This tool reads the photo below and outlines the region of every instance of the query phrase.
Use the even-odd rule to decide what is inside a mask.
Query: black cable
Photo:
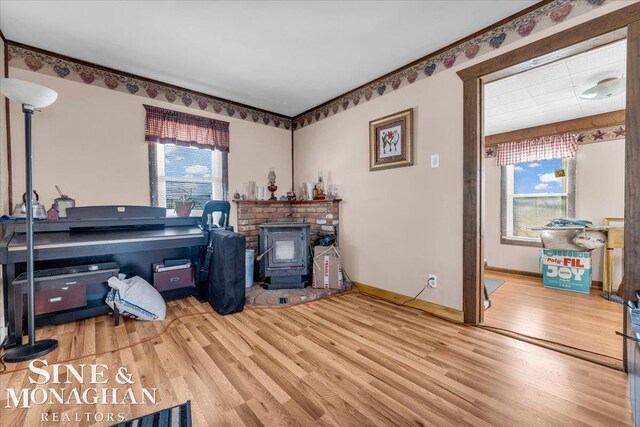
[[[407,300],[401,303],[397,303],[393,302],[394,304],[403,306],[408,303],[417,299],[425,290],[429,284],[430,283],[427,283],[418,294],[417,293],[414,297]],[[355,287],[359,293],[363,293],[356,284],[352,280],[349,276],[343,266],[342,271],[345,276],[349,281],[351,283],[352,287]]]
[[[404,305],[410,302],[415,300],[422,294],[429,284],[427,283],[418,294],[414,297],[404,302],[399,304],[400,305]]]
[[[507,332],[508,333],[529,339],[538,341],[542,343],[553,344],[557,346],[586,353],[611,359],[620,360],[614,357],[593,351],[588,350],[566,344],[563,344],[553,340],[541,338],[519,332],[509,329],[494,326],[486,324],[479,324],[470,326],[496,333]],[[546,347],[542,347],[555,351],[562,352],[556,349]],[[510,335],[506,335],[515,339],[519,339]],[[621,335],[623,334],[617,331],[616,334]],[[629,337],[627,338],[635,340],[634,338]],[[574,355],[575,357],[582,358],[576,355]]]
[[[358,291],[358,292],[362,292],[358,287],[352,280],[347,273],[343,266],[342,265],[341,271],[342,269],[342,272],[349,282],[351,283],[352,287],[355,286]]]
[[[496,333],[500,331],[508,332],[522,337],[539,341],[545,343],[554,344],[558,346],[580,351],[598,356],[614,359],[613,357],[599,353],[555,342],[555,341],[535,337],[520,333],[507,329],[492,326],[484,324],[472,325],[457,322],[453,322],[459,325],[473,327],[475,327]],[[402,306],[417,299],[420,294],[425,290],[429,283],[414,297],[402,303],[398,303],[387,299],[378,297],[361,291],[355,283],[350,278],[343,267],[343,273],[356,289],[360,293],[373,298],[382,300],[395,305]],[[423,310],[416,307],[409,306],[410,308],[414,308],[443,320],[451,322],[451,319],[448,319]],[[639,340],[616,331],[615,333],[631,340],[640,342]],[[560,352],[560,350],[541,346],[550,350]],[[573,356],[580,358],[577,354]],[[518,338],[512,336],[511,338],[518,339]]]
[[[636,338],[621,332],[617,331],[615,331],[616,335],[622,336],[624,338],[631,340],[631,341],[640,342],[640,339]]]

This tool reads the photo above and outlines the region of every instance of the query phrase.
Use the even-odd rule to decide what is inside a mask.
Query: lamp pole
[[[21,104],[25,119],[25,170],[26,192],[25,198],[26,210],[26,263],[28,306],[28,344],[17,343],[17,347],[7,350],[3,356],[4,361],[10,363],[22,362],[46,355],[58,347],[58,341],[54,339],[35,340],[35,282],[34,231],[32,165],[32,117],[36,108],[44,108],[54,103],[57,98],[57,93],[49,88],[29,82],[15,79],[0,78],[0,92],[9,99]],[[14,292],[23,293],[23,289],[14,289]]]
[[[32,171],[32,118],[34,110],[33,106],[23,103],[22,107],[25,117],[25,166],[26,196],[26,238],[27,252],[26,256],[27,272],[28,296],[28,327],[29,345],[34,347],[35,341],[35,301],[34,258],[33,235],[33,194]]]

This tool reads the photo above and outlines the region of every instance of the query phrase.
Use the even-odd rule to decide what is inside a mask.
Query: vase
[[[251,200],[256,200],[257,196],[256,191],[256,182],[254,181],[249,181],[248,184],[248,199]]]
[[[313,190],[315,187],[315,183],[310,182],[306,182],[305,184],[306,192],[305,196],[306,200],[313,200]]]
[[[262,186],[258,187],[258,194],[257,196],[258,200],[262,201],[267,200],[267,192],[266,187]]]
[[[190,217],[193,206],[193,202],[189,201],[176,201],[175,203],[175,207],[176,215],[180,217]]]

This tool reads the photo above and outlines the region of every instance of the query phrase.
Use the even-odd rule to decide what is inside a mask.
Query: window
[[[151,174],[151,193],[152,205],[166,207],[170,214],[175,207],[175,201],[186,191],[191,191],[198,203],[193,210],[197,214],[208,200],[226,200],[227,195],[226,162],[227,153],[216,150],[205,149],[165,144],[150,144]]]
[[[575,159],[552,159],[533,162],[518,163],[513,165],[502,166],[502,243],[507,243],[529,245],[540,245],[539,231],[530,230],[529,227],[544,226],[553,219],[559,217],[570,217],[574,215],[575,188]]]

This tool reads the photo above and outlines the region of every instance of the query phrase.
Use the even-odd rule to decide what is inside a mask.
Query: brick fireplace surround
[[[339,216],[339,207],[340,199],[334,200],[304,201],[237,201],[238,231],[246,236],[248,249],[258,249],[258,240],[259,232],[258,225],[265,223],[284,222],[305,222],[311,224],[311,242],[314,242],[317,237],[322,234],[338,234]]]

